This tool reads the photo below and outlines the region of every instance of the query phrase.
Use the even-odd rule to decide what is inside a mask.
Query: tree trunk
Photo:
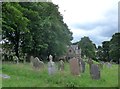
[[[15,43],[16,41],[15,46],[15,51],[16,55],[18,58],[19,60],[19,45],[20,33],[18,27],[17,30],[15,32]]]

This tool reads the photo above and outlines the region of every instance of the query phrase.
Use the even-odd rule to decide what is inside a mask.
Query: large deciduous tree
[[[109,50],[110,48],[109,52],[109,56],[112,61],[119,63],[120,55],[120,33],[115,33],[112,37],[111,41],[110,39],[110,43]]]
[[[89,38],[90,37],[85,37],[81,38],[81,41],[79,42],[79,46],[82,50],[81,53],[82,57],[85,55],[90,58],[96,59],[95,58],[95,53],[96,49],[95,51],[95,46]]]
[[[103,55],[103,60],[106,61],[110,61],[109,56],[109,41],[106,41],[102,42],[103,53],[102,57]]]
[[[22,12],[21,11],[23,8],[17,3],[3,3],[2,6],[2,34],[3,32],[2,37],[3,40],[7,40],[8,41],[4,44],[8,45],[11,45],[11,47],[9,46],[8,47],[15,52],[17,57],[19,58],[19,50],[21,43],[23,39],[22,39],[25,35],[26,32],[28,32],[27,25],[29,21],[26,17],[24,17]]]
[[[67,25],[63,22],[63,18],[59,11],[58,10],[58,6],[53,4],[54,3],[37,2],[39,3],[29,2],[20,2],[18,3],[3,3],[2,8],[3,8],[2,13],[3,11],[3,39],[4,39],[8,40],[9,44],[10,45],[11,45],[10,49],[14,48],[17,56],[19,57],[19,51],[23,53],[28,53],[26,54],[40,57],[45,57],[50,54],[55,55],[59,55],[57,56],[63,55],[66,51],[67,45],[69,45],[71,40],[72,40],[72,34],[70,31],[70,30]]]

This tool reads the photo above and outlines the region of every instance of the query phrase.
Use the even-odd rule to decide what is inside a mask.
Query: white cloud
[[[54,3],[59,5],[59,10],[63,16],[64,20],[65,24],[66,23],[73,33],[73,36],[74,38],[72,42],[78,41],[84,36],[89,36],[93,42],[94,41],[97,45],[101,44],[102,41],[108,40],[112,37],[109,37],[107,33],[113,34],[113,33],[117,32],[118,14],[118,1],[120,0],[52,0],[53,2]],[[80,27],[80,28],[75,28],[74,25],[78,25],[79,23]],[[94,28],[89,29],[85,29],[88,28],[88,25]],[[85,27],[86,28],[81,28],[83,27]],[[103,26],[104,24],[104,28]],[[106,37],[105,35],[106,33]]]

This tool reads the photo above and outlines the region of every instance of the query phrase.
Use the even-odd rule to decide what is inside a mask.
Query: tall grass
[[[3,74],[6,74],[10,76],[12,78],[8,79],[3,79],[2,84],[3,87],[118,87],[118,65],[112,65],[111,69],[105,66],[103,67],[105,68],[101,69],[101,79],[97,80],[95,80],[91,79],[91,77],[89,73],[89,67],[87,64],[86,67],[85,73],[81,73],[80,76],[75,76],[71,75],[69,67],[69,63],[65,63],[65,70],[64,72],[58,71],[53,75],[48,75],[47,66],[47,64],[45,64],[45,69],[38,71],[33,69],[31,65],[29,63],[23,64],[18,64],[7,63],[3,63],[3,71],[2,69]]]

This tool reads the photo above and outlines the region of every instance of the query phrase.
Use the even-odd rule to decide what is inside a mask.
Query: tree
[[[19,57],[19,53],[23,53],[23,54],[27,53],[28,56],[32,56],[30,55],[41,57],[44,59],[46,56],[50,54],[59,56],[64,54],[66,52],[67,46],[68,45],[72,42],[70,42],[72,39],[72,34],[70,31],[70,30],[67,25],[63,22],[63,18],[59,11],[58,10],[58,6],[53,4],[54,3],[46,3],[40,2],[36,3],[32,2],[33,3],[29,2],[22,3],[24,2],[10,3],[5,3],[7,2],[3,3],[3,39],[7,40],[6,44],[10,45],[12,46],[9,46],[12,51],[13,49],[11,48],[14,48],[17,56]]]
[[[90,58],[96,59],[95,58],[95,50],[96,52],[95,48],[95,44],[93,44],[91,40],[90,41],[89,37],[85,37],[81,38],[81,41],[79,43],[79,47],[80,47],[82,51],[81,52],[82,57],[85,55]]]
[[[37,55],[46,56],[50,54],[54,55],[55,54],[59,56],[60,55],[64,54],[66,51],[67,45],[69,45],[71,40],[72,40],[72,34],[68,28],[68,26],[63,22],[63,18],[60,13],[59,11],[58,13],[58,6],[51,3],[20,3],[22,7],[29,9],[27,10],[31,9],[29,10],[31,11],[25,12],[26,17],[30,19],[32,23],[29,24],[30,30],[32,38],[32,43],[34,46],[31,52],[33,53],[33,51],[35,56],[38,53],[42,53]],[[30,14],[31,12],[34,13],[32,17]],[[37,13],[37,16],[34,16],[35,13]],[[36,19],[38,20],[35,20]]]
[[[109,41],[106,41],[102,42],[103,54],[103,60],[106,61],[110,61],[109,56]]]
[[[114,62],[115,62],[119,63],[120,55],[120,33],[115,33],[112,37],[111,41],[110,39],[110,43],[109,50],[110,48],[109,53],[110,59]]]
[[[4,43],[7,45],[9,45],[8,47],[15,52],[17,57],[19,58],[19,52],[20,46],[22,42],[22,38],[26,35],[24,34],[28,32],[27,25],[29,21],[26,17],[24,17],[22,12],[20,10],[24,9],[17,3],[6,3],[6,2],[2,4],[2,34],[3,32],[2,37],[3,40],[7,40],[8,41]]]

